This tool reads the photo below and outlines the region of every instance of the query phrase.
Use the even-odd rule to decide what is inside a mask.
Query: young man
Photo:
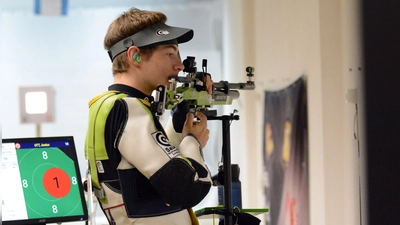
[[[197,111],[196,116],[201,122],[194,122],[194,114],[188,113],[181,133],[176,132],[171,124],[164,129],[151,109],[152,93],[159,84],[168,86],[169,76],[176,76],[184,68],[179,55],[178,44],[192,40],[193,30],[165,25],[166,16],[159,12],[143,11],[133,8],[118,17],[109,27],[104,40],[104,46],[111,58],[114,83],[103,93],[90,101],[90,111],[85,153],[90,165],[92,183],[95,193],[110,224],[133,224],[137,225],[166,224],[182,225],[199,224],[191,208],[200,202],[208,193],[212,183],[209,172],[202,156],[202,150],[210,137],[207,127],[207,116]],[[211,93],[212,81],[209,75],[205,77],[206,89]]]

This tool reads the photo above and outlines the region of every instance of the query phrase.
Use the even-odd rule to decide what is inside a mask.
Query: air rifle
[[[169,77],[169,85],[168,89],[163,85],[159,85],[156,90],[155,100],[152,105],[152,109],[158,117],[164,113],[165,109],[171,109],[183,101],[187,102],[191,110],[202,111],[209,111],[206,109],[212,107],[215,105],[228,105],[232,104],[233,100],[239,98],[240,94],[238,90],[255,90],[255,85],[252,79],[254,71],[254,67],[247,67],[246,69],[248,81],[244,83],[230,83],[227,81],[214,82],[212,88],[212,94],[209,94],[203,81],[204,76],[209,75],[207,72],[207,60],[203,58],[202,65],[202,72],[198,72],[196,66],[195,57],[189,56],[183,62],[185,69],[182,71],[188,74],[185,76],[173,76]],[[178,86],[178,82],[183,85]]]

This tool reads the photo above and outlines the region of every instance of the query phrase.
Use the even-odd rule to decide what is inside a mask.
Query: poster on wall
[[[266,206],[269,208],[269,213],[266,213],[266,225],[309,225],[309,198],[308,175],[307,114],[307,101],[305,77],[301,77],[285,89],[273,92],[265,91],[264,118],[264,141],[263,145],[264,167],[264,175],[265,179],[264,184]]]

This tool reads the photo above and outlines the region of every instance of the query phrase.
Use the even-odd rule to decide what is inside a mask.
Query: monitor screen
[[[11,224],[37,224],[58,223],[72,221],[84,221],[88,219],[88,214],[74,141],[72,136],[64,137],[46,137],[2,139],[2,173],[1,177],[2,199],[2,222],[4,225]]]

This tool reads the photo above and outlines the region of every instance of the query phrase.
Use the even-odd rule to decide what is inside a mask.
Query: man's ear
[[[136,65],[136,67],[139,63],[140,65],[140,50],[139,48],[135,46],[131,46],[127,51],[127,55],[128,61],[129,64]]]

